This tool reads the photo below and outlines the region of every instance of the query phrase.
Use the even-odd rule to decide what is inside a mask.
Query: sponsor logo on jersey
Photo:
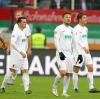
[[[70,35],[65,35],[64,38],[67,39],[71,39],[73,37]]]

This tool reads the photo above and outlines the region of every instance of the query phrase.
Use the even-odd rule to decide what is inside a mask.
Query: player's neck
[[[86,25],[80,22],[79,25],[83,27]]]
[[[24,28],[19,28],[23,31]]]
[[[63,23],[67,28],[69,25],[70,24],[64,23]]]
[[[20,29],[21,30],[23,31],[24,28],[19,25],[18,26]]]

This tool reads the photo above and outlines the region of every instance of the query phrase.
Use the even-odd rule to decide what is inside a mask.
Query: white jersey
[[[83,47],[87,48],[88,50],[88,42],[87,35],[88,31],[87,27],[83,26],[83,27],[78,24],[78,25],[75,26],[73,30],[74,32],[74,38],[76,42],[75,43],[74,52],[79,54],[84,53],[85,53],[83,49]]]
[[[17,28],[13,30],[11,37],[11,53],[13,51],[17,51],[22,52],[20,51],[25,52],[27,51],[27,44],[28,44],[27,40],[27,36],[25,31],[20,29],[18,26]],[[13,47],[13,45],[14,45],[14,46]]]
[[[17,24],[16,24],[11,35],[11,41],[10,46],[11,44],[10,50],[11,54],[10,55],[10,66],[9,64],[10,67],[8,68],[13,68],[17,70],[22,69],[28,69],[28,61],[27,57],[25,58],[23,58],[21,54],[18,52],[22,52],[26,54],[27,56],[26,52],[28,48],[28,41],[27,36],[31,35],[30,34],[30,32],[27,32],[25,27],[22,31],[20,28],[19,28]]]
[[[55,32],[54,35],[55,45],[58,53],[59,52],[63,52],[65,56],[70,55],[72,52],[72,45],[73,33],[73,29],[69,26],[65,26],[64,24],[60,24],[62,25],[57,26],[54,32]]]
[[[25,32],[26,36],[30,36],[31,35],[31,31],[29,26],[30,25],[26,24],[26,29],[25,27],[23,31]],[[13,31],[14,29],[15,31],[18,27],[18,24],[15,24],[14,27]]]

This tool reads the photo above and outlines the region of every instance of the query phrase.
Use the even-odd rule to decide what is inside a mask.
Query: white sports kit
[[[30,29],[29,27],[28,29],[28,25],[25,26],[27,27],[23,29],[23,31],[19,28],[18,27],[17,23],[16,25],[15,23],[14,29],[11,36],[11,45],[13,44],[15,46],[11,46],[11,51],[10,60],[10,68],[13,68],[17,70],[22,69],[28,69],[28,61],[27,57],[25,58],[23,58],[21,54],[18,52],[22,52],[21,51],[25,53],[26,53],[28,46],[28,44],[27,37],[30,36],[30,32],[31,34]]]
[[[56,50],[56,56],[58,65],[60,70],[65,70],[69,73],[72,73],[73,69],[73,62],[74,64],[73,60],[72,49],[73,30],[70,26],[67,26],[63,24],[62,24],[58,26],[57,26],[54,32],[55,32],[54,37],[56,48],[57,52]],[[62,52],[65,56],[66,57],[65,60],[61,60],[59,56],[59,52]]]
[[[88,46],[88,42],[87,35],[88,31],[87,27],[83,26],[83,27],[78,24],[78,25],[75,26],[73,31],[74,31],[75,36],[74,36],[76,40],[77,43],[75,43],[76,45],[75,44],[76,47],[72,50],[74,51],[73,54],[76,62],[77,60],[78,54],[82,54],[83,58],[83,62],[81,64],[77,63],[76,66],[82,67],[83,63],[86,65],[88,64],[92,64],[92,61],[90,53],[86,53],[83,48],[84,47],[88,49],[89,49]]]

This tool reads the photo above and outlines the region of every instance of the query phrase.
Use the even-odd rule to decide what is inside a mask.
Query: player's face
[[[71,15],[69,14],[65,14],[63,18],[63,22],[66,24],[70,24],[71,22]]]
[[[26,26],[26,22],[27,23],[26,19],[22,19],[20,23],[20,26],[23,30]]]
[[[83,15],[81,20],[83,24],[87,24],[87,16],[85,15]]]
[[[22,17],[22,13],[21,12],[17,12],[15,16],[16,20],[20,17]]]

